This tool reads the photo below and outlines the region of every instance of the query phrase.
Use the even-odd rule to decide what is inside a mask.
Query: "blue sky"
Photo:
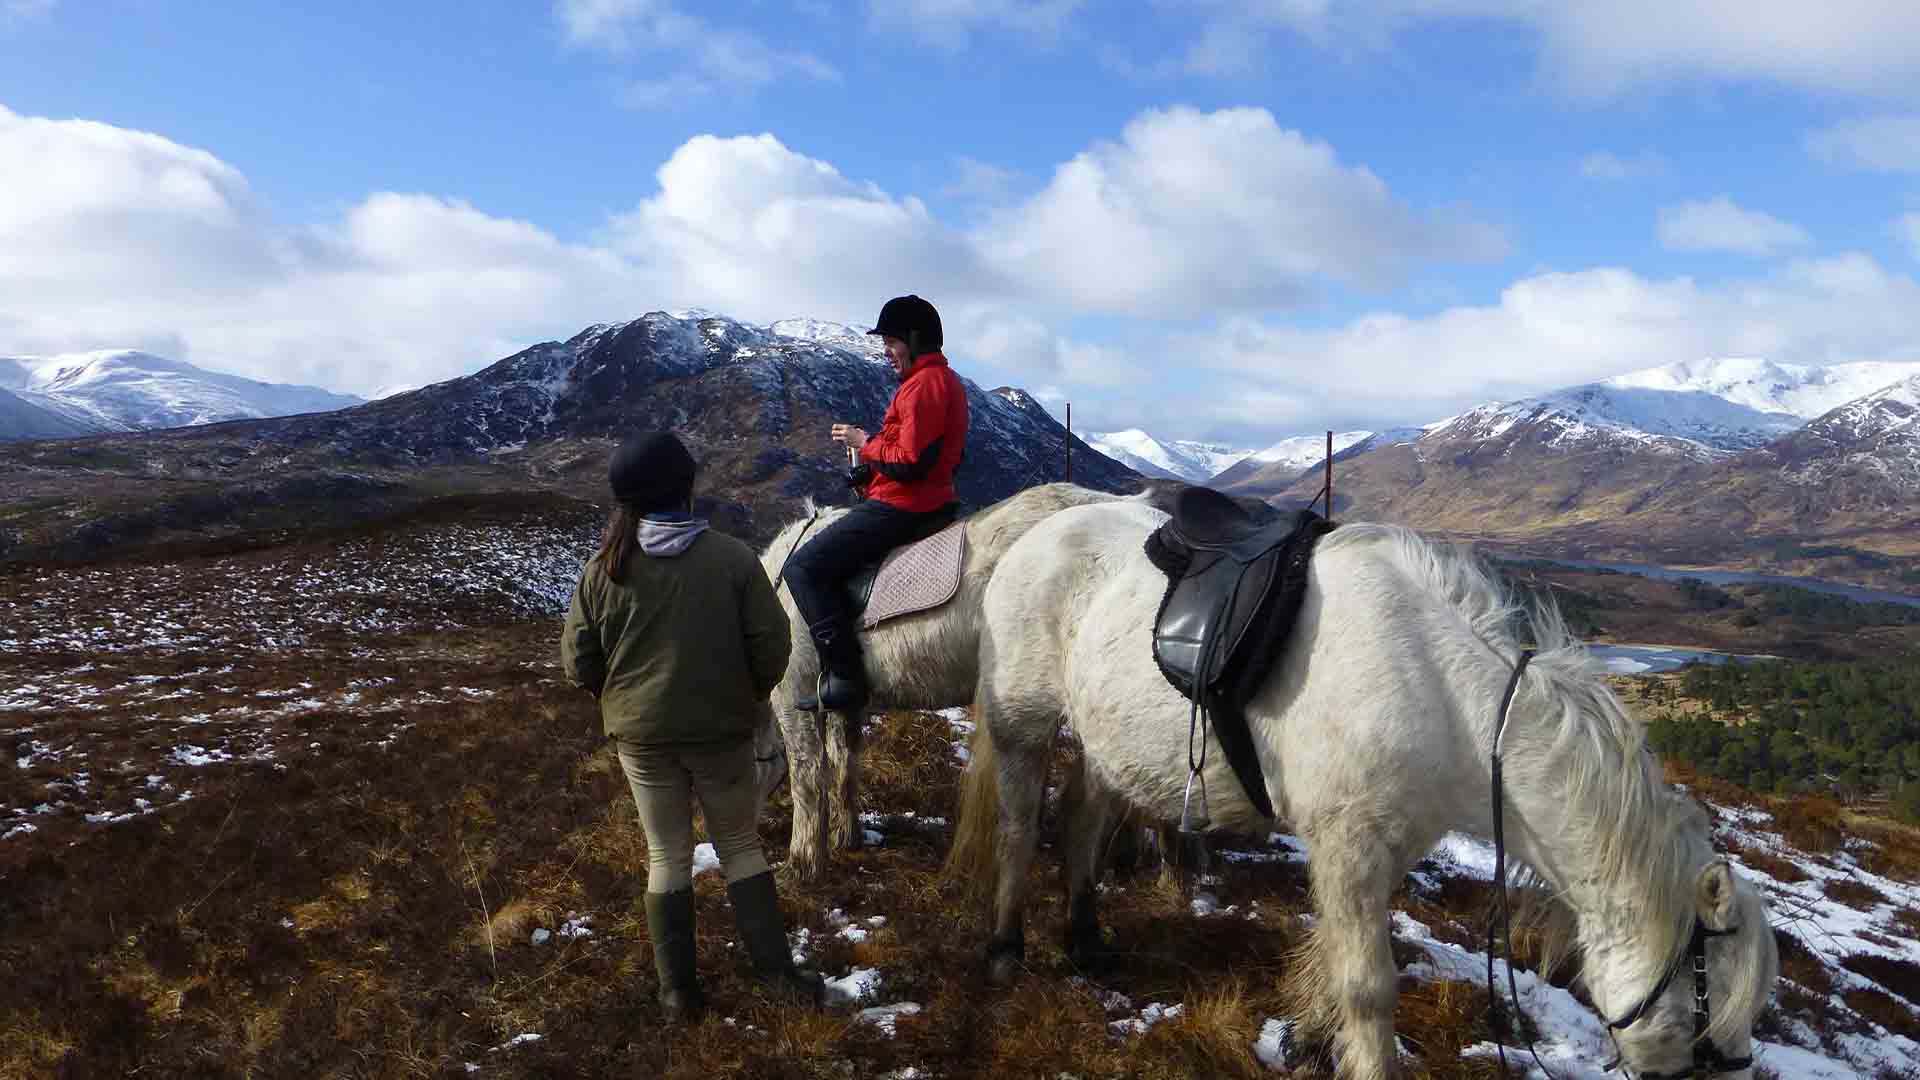
[[[760,322],[797,314],[864,324],[889,294],[920,291],[947,312],[952,357],[968,375],[1075,401],[1076,422],[1254,444],[1310,429],[1424,422],[1466,406],[1671,361],[1743,354],[1801,363],[1920,358],[1920,53],[1920,5],[1838,0],[1817,10],[1776,0],[1622,0],[1606,5],[1499,0],[1166,0],[1121,4],[1056,0],[768,0],[703,7],[660,0],[296,5],[0,0],[0,277],[0,354],[138,345],[222,370],[361,393],[460,375],[527,344],[652,310],[696,306]]]

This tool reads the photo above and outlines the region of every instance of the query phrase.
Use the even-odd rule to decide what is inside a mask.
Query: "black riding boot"
[[[816,1005],[821,1003],[824,993],[823,979],[818,973],[798,966],[794,963],[777,897],[774,874],[769,871],[727,885],[729,899],[752,965],[772,995],[791,1004]]]
[[[694,897],[691,889],[667,893],[646,892],[645,907],[659,984],[658,996],[666,1024],[677,1025],[698,1022],[704,1008],[705,998],[697,983],[695,970]]]
[[[816,695],[803,693],[795,705],[801,711],[816,711],[822,708],[842,712],[858,723],[863,720],[868,698],[868,690],[858,638],[850,626],[835,620],[823,620],[809,628],[819,657],[820,679]]]

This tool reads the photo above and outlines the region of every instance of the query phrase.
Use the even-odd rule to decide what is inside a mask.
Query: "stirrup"
[[[823,671],[817,677],[813,697],[802,697],[796,700],[795,709],[801,712],[840,711],[851,715],[864,713],[870,700],[870,689],[863,688],[851,704],[845,707],[837,707],[823,704],[828,675]],[[856,680],[844,680],[851,683]]]
[[[810,713],[820,711],[825,677],[824,667],[816,676],[816,683],[812,697],[796,697],[795,706],[796,711]]]

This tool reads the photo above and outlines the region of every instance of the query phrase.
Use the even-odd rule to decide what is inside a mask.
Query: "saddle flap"
[[[1286,648],[1305,595],[1309,561],[1319,538],[1333,527],[1307,510],[1278,530],[1266,524],[1241,533],[1214,531],[1225,543],[1197,548],[1175,533],[1177,520],[1155,531],[1146,544],[1146,555],[1168,576],[1168,586],[1153,628],[1153,656],[1171,685],[1208,712],[1214,733],[1252,803],[1264,814],[1272,814],[1243,710]]]
[[[889,619],[935,608],[948,602],[958,591],[965,560],[965,521],[956,521],[927,538],[895,549],[878,565],[869,587],[869,593],[860,616],[861,630],[867,630]]]
[[[1167,594],[1153,634],[1156,659],[1175,686],[1190,698],[1215,686],[1234,659],[1279,576],[1282,561],[1277,547],[1272,556],[1243,565],[1221,552],[1202,554]]]

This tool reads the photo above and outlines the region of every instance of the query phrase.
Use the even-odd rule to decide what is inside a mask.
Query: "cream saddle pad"
[[[935,608],[952,599],[959,587],[965,555],[965,521],[957,521],[930,537],[896,549],[888,554],[879,567],[867,603],[859,621],[862,630],[870,629],[889,619]]]

